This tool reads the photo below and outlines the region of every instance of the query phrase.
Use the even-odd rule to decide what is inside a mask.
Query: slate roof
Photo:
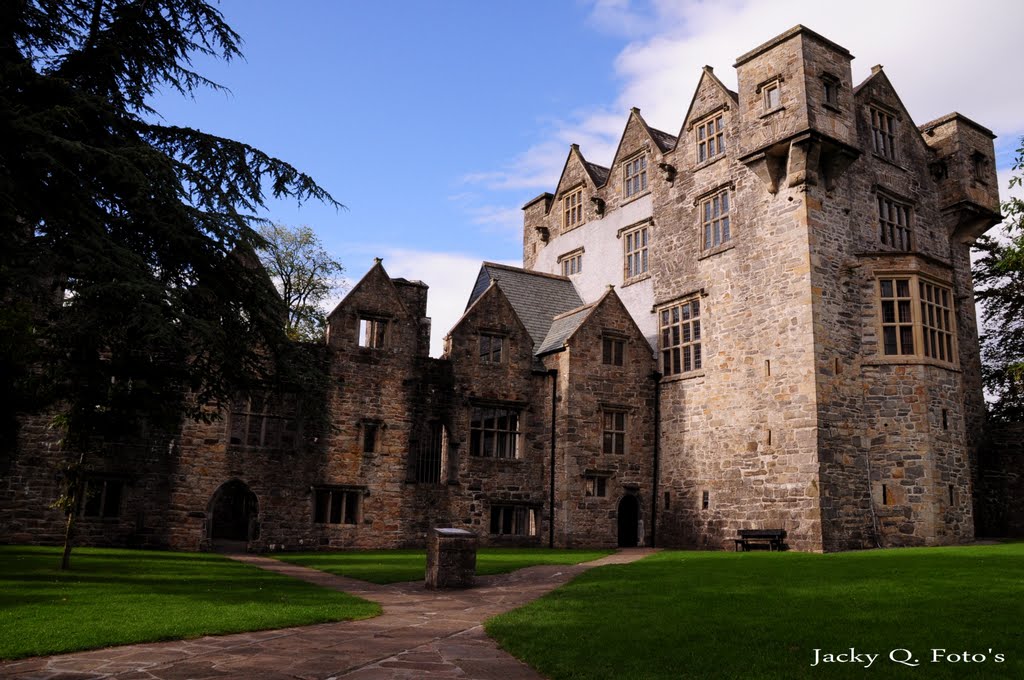
[[[581,307],[583,302],[571,281],[565,277],[531,271],[511,266],[484,262],[467,305],[467,309],[485,291],[492,281],[496,283],[510,303],[534,342],[534,354],[538,353],[548,334],[555,317]]]
[[[562,348],[564,344],[588,317],[595,305],[591,304],[554,318],[546,337],[535,353],[539,355]]]
[[[585,167],[592,180],[597,187],[603,186],[607,180],[610,173],[610,169],[590,162],[585,162]]]
[[[672,150],[677,145],[677,137],[673,135],[651,127],[648,127],[649,132],[661,151],[666,152]]]

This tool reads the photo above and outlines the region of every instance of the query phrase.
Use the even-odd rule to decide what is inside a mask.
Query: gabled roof
[[[355,299],[357,291],[376,280],[392,293],[390,302],[404,313],[408,313],[394,282],[383,267],[381,258],[375,258],[375,264],[349,291],[327,316],[328,319],[333,316],[351,300]],[[427,286],[421,282],[411,282],[400,280],[408,284]]]
[[[493,282],[500,288],[533,340],[535,355],[546,338],[555,317],[579,307],[584,304],[571,281],[566,277],[536,272],[501,264],[485,262],[482,266],[467,305],[467,310]]]
[[[877,84],[878,89],[888,90],[895,100],[898,113],[905,117],[910,129],[918,129],[913,119],[893,85],[884,71],[882,65],[872,66],[871,75],[853,89],[855,98],[861,96],[867,97],[869,94],[862,94],[869,83]],[[907,136],[916,139],[915,143],[919,144],[921,148],[927,149],[927,145],[921,134]]]
[[[607,178],[608,170],[599,165],[593,164],[586,160],[580,149],[578,144],[572,143],[562,170],[556,185],[555,191],[556,195],[560,190],[570,163],[575,156],[577,160],[584,169],[592,183],[599,188]]]
[[[702,75],[695,89],[682,123],[680,134],[680,139],[684,134],[693,113],[693,109],[702,86],[706,78],[725,95],[725,97],[734,104],[738,105],[738,93],[728,89],[714,73],[711,66],[705,65],[702,70]]]
[[[594,308],[596,304],[589,304],[558,316],[554,318],[546,337],[535,354],[540,355],[561,349],[565,343],[585,321]]]
[[[622,145],[629,127],[633,120],[637,121],[657,148],[662,152],[669,150],[675,146],[676,138],[669,134],[651,127],[646,122],[640,112],[640,108],[634,107],[630,109],[629,117],[624,128],[613,157],[612,165],[619,161],[622,150]]]

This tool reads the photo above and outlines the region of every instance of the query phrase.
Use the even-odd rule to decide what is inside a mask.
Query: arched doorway
[[[638,540],[639,502],[635,495],[627,494],[619,501],[617,514],[618,520],[618,547],[637,547]]]
[[[236,478],[224,484],[215,492],[211,501],[210,520],[210,538],[217,544],[245,543],[256,538],[256,520],[258,512],[257,498],[248,486]]]

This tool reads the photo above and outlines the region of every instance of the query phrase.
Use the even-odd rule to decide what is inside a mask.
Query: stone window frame
[[[417,484],[432,484],[437,485],[445,483],[445,472],[448,456],[448,429],[441,420],[434,420],[428,421],[426,436],[419,443],[415,462],[412,472],[412,481]]]
[[[956,368],[958,364],[958,350],[955,301],[952,285],[915,272],[897,271],[877,271],[874,287],[876,329],[878,340],[877,357],[884,361],[897,363],[923,361],[949,368]],[[906,283],[901,290],[899,282]]]
[[[914,203],[883,189],[875,187],[877,215],[877,235],[881,244],[900,252],[913,252],[915,243],[914,222]]]
[[[489,504],[489,516],[488,533],[493,536],[507,536],[540,537],[540,517],[539,508],[530,504],[495,501]]]
[[[730,195],[734,186],[730,183],[716,188],[697,197],[698,215],[700,226],[699,235],[702,253],[706,255],[731,247],[733,235],[732,227],[733,219],[732,205],[734,202]]]
[[[629,414],[628,409],[620,406],[601,406],[601,413],[602,437],[601,450],[602,454],[613,455],[626,455],[628,451]]]
[[[625,159],[622,164],[623,182],[623,199],[630,199],[640,196],[648,190],[648,171],[647,150],[645,149]]]
[[[602,350],[602,355],[601,364],[607,366],[612,366],[617,368],[626,366],[626,344],[628,339],[625,335],[615,332],[604,331],[601,336]]]
[[[704,370],[704,345],[706,341],[703,322],[706,311],[702,302],[703,294],[697,292],[658,307],[656,311],[659,327],[659,360],[662,375],[666,377],[692,375]]]
[[[94,474],[86,474],[82,484],[82,495],[80,499],[77,515],[84,519],[115,520],[121,518],[125,500],[125,479],[114,476]]]
[[[229,412],[227,429],[228,445],[252,450],[265,449],[292,448],[297,444],[301,436],[301,420],[298,413],[299,400],[295,394],[275,394],[268,391],[236,396],[232,401]],[[251,438],[254,434],[257,438],[254,443]],[[293,402],[292,406],[288,405],[289,400]],[[244,435],[243,439],[235,435]]]
[[[697,165],[710,162],[724,156],[726,152],[724,110],[720,108],[697,120],[694,124],[694,136],[696,159]]]
[[[650,228],[653,224],[647,219],[641,222],[622,229],[620,235],[623,245],[623,283],[628,284],[649,277],[650,273],[649,253],[651,232]]]
[[[563,192],[561,199],[562,228],[564,232],[578,227],[585,223],[585,217],[582,198],[584,185],[580,184]]]
[[[367,492],[366,487],[361,486],[323,484],[311,486],[312,496],[312,523],[320,525],[355,526],[359,524],[362,519],[363,505],[362,501]]]
[[[872,150],[875,155],[895,164],[898,160],[897,146],[900,116],[896,112],[875,103],[868,105],[868,120],[871,137]]]
[[[520,459],[522,450],[522,410],[518,404],[483,402],[470,405],[469,420],[470,457],[482,459],[511,460]],[[494,425],[486,426],[489,411]],[[514,417],[514,422],[509,424],[509,419]],[[505,421],[505,425],[501,426],[502,417]],[[492,444],[488,445],[488,435]]]
[[[820,77],[822,84],[822,105],[826,108],[832,109],[836,111],[841,111],[840,93],[842,89],[841,80],[836,76],[830,73],[823,73]]]
[[[988,172],[989,159],[985,153],[976,150],[968,155],[970,169],[970,173],[972,181],[977,184],[987,185],[988,183],[985,178]]]
[[[777,111],[783,109],[782,101],[781,97],[782,85],[785,79],[780,73],[758,84],[755,90],[755,94],[761,95],[763,115],[766,115]]]
[[[367,313],[360,313],[357,328],[357,345],[362,348],[372,350],[385,349],[390,339],[390,319],[384,316]]]
[[[582,261],[585,248],[580,247],[562,254],[557,259],[561,272],[562,276],[572,276],[582,272]]]
[[[362,453],[376,453],[380,451],[384,432],[386,428],[384,421],[378,418],[363,418],[358,422],[359,438]],[[367,445],[368,438],[372,435],[373,438],[368,449]]]
[[[508,341],[507,343],[507,333],[485,330],[481,330],[478,335],[478,358],[480,363],[493,366],[500,365],[506,362]]]
[[[587,471],[583,476],[584,482],[583,489],[585,498],[608,498],[608,480],[610,476],[608,473],[598,473]]]

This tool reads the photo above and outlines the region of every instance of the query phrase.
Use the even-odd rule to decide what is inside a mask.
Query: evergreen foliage
[[[239,56],[241,40],[216,9],[203,0],[6,0],[0,6],[0,259],[0,469],[16,443],[17,414],[59,410],[64,448],[78,462],[102,442],[117,442],[165,427],[172,429],[184,415],[209,419],[234,391],[274,375],[284,375],[278,360],[290,353],[282,321],[287,311],[259,263],[256,250],[262,243],[255,215],[269,195],[339,204],[309,176],[249,145],[189,128],[157,124],[149,100],[160,89],[188,96],[201,87],[220,88],[192,69],[193,56],[208,55],[229,60]],[[72,508],[77,501],[71,484],[63,506]]]

